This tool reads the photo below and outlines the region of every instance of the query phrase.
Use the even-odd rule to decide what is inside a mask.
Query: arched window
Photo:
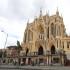
[[[55,24],[55,30],[54,28],[55,32],[54,30],[55,33],[54,33],[56,37],[56,34],[57,28]]]
[[[24,43],[26,43],[27,35],[27,31],[24,35]]]
[[[70,42],[67,42],[67,47],[69,50],[69,44]]]
[[[58,39],[57,41],[57,49],[58,47]]]
[[[44,33],[44,30],[42,25],[39,25],[38,28],[39,33]]]
[[[49,26],[47,29],[47,38],[49,38]]]
[[[57,26],[57,36],[59,36],[59,26]]]
[[[51,27],[51,33],[54,37],[54,24],[52,22]]]
[[[58,36],[60,36],[61,35],[60,26],[58,26]]]
[[[29,30],[28,33],[28,41],[32,41],[33,39],[33,32]]]
[[[61,27],[59,25],[59,34],[61,37],[61,28],[60,30]]]
[[[64,26],[65,25],[61,24],[61,34],[63,35],[65,32]]]

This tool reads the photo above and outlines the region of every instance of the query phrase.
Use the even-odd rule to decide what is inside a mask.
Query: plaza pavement
[[[60,66],[27,66],[29,65],[25,66],[20,66],[16,65],[18,66],[8,65],[0,65],[0,70],[70,70],[70,67]]]

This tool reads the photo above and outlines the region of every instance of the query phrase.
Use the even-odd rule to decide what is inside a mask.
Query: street
[[[0,65],[0,70],[70,70],[70,67],[58,66],[19,66],[7,65]]]

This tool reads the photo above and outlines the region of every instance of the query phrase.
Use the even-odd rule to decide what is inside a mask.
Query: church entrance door
[[[38,55],[43,55],[43,47],[41,45],[38,50]]]

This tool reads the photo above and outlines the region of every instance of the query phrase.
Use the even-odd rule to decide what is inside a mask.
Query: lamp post
[[[4,46],[4,51],[6,46],[8,35],[5,31],[0,31],[6,34],[6,38]]]
[[[6,55],[4,54],[6,54],[5,49],[7,41],[8,35],[5,31],[0,31],[6,34],[6,38],[4,46],[3,56],[2,54],[3,62],[7,61],[5,59]]]

